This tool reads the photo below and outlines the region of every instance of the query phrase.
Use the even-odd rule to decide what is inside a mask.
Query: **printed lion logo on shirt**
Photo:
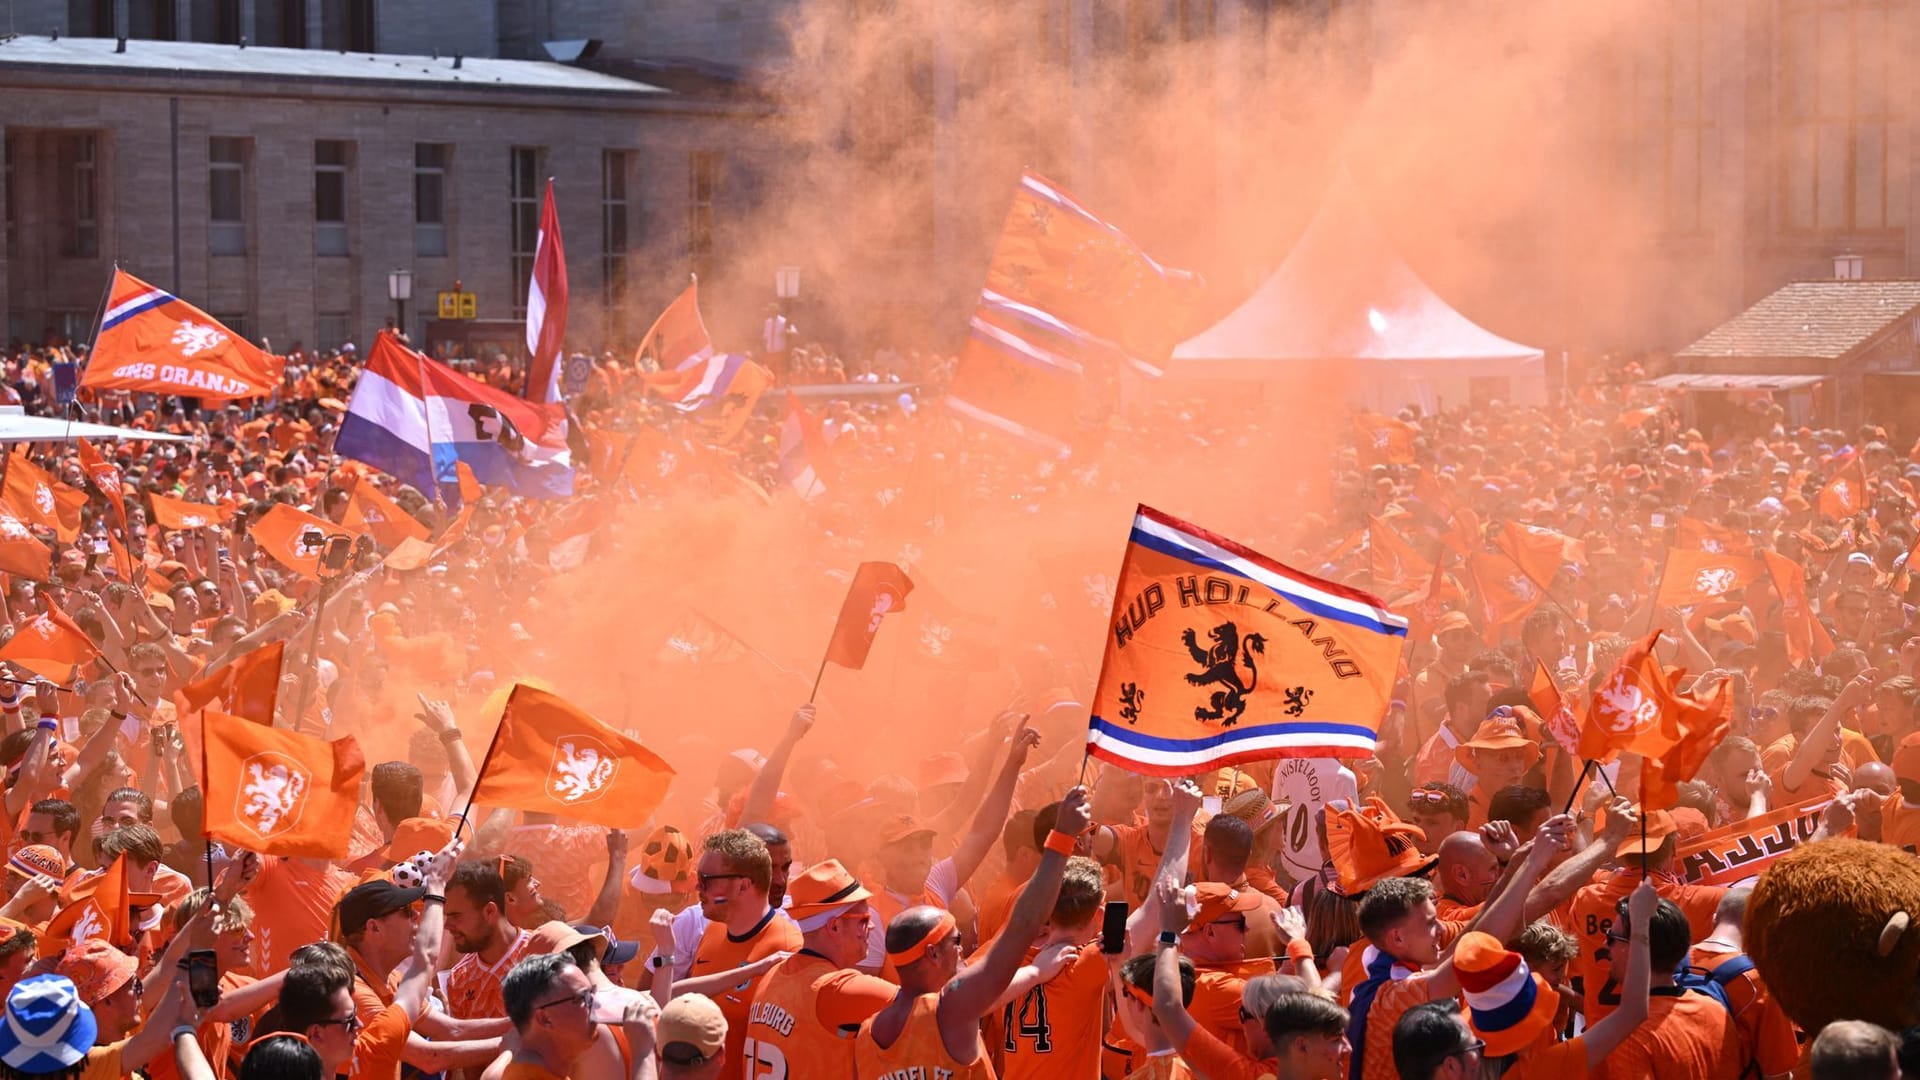
[[[241,764],[245,781],[236,794],[235,817],[263,838],[299,821],[311,782],[311,774],[295,758],[277,752],[267,751],[250,756]]]
[[[547,778],[546,789],[549,796],[563,803],[572,804],[599,799],[610,786],[619,768],[619,757],[604,742],[587,735],[570,735],[556,741],[553,761]]]

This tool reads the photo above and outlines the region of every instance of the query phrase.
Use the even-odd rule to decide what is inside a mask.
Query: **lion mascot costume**
[[[1749,900],[1744,929],[1745,946],[1770,991],[1789,1017],[1810,1034],[1837,1020],[1865,1020],[1897,1032],[1920,1022],[1920,858],[1883,843],[1837,838],[1795,848],[1775,861],[1761,876]]]

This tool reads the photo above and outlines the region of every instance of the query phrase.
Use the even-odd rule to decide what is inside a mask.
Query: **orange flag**
[[[276,641],[244,653],[212,674],[184,686],[178,691],[190,710],[203,709],[216,698],[222,699],[226,712],[263,725],[272,726],[285,645],[284,641]]]
[[[1369,552],[1372,593],[1392,600],[1415,590],[1424,588],[1434,569],[1432,562],[1422,555],[1398,533],[1390,522],[1376,517],[1369,520]]]
[[[122,854],[105,871],[77,883],[65,892],[65,902],[49,923],[36,948],[41,957],[56,956],[73,946],[89,940],[102,940],[119,948],[131,950],[133,946],[133,927],[130,908],[136,905],[150,906],[159,899],[154,893],[131,893],[126,871],[126,855]]]
[[[101,653],[85,632],[48,599],[48,611],[27,622],[0,650],[0,660],[11,662],[57,682],[63,682],[68,679],[76,665],[90,663]]]
[[[1517,625],[1543,601],[1544,594],[1514,562],[1511,558],[1485,551],[1476,551],[1469,557],[1468,566],[1485,613],[1489,639],[1497,639],[1500,628],[1507,625]]]
[[[200,778],[204,797],[204,835],[260,854],[332,859],[348,855],[352,831],[343,824],[353,820],[365,761],[353,736],[328,741],[213,711],[203,713],[203,765]]]
[[[124,534],[127,523],[124,500],[124,479],[119,468],[99,452],[88,439],[80,438],[77,442],[79,460],[83,471],[92,485],[105,497],[116,512],[118,529]]]
[[[252,524],[249,531],[256,544],[278,562],[304,577],[318,581],[319,558],[326,540],[334,536],[345,536],[356,539],[362,534],[304,512],[286,504],[275,504],[268,513]]]
[[[1362,412],[1355,415],[1353,420],[1360,455],[1370,463],[1411,464],[1416,461],[1414,428],[1402,421],[1376,413]]]
[[[284,358],[269,355],[200,310],[169,293],[116,269],[98,335],[79,384],[84,388],[189,396],[218,400],[263,397],[273,393],[284,369]]]
[[[678,384],[686,379],[685,374],[675,370],[688,361],[712,354],[713,346],[698,307],[697,282],[693,282],[657,317],[644,336],[635,354],[635,365],[642,370],[642,382],[650,388],[663,384]],[[648,370],[649,359],[653,370]]]
[[[38,581],[46,581],[51,575],[52,553],[48,546],[35,537],[28,526],[5,501],[0,501],[0,571]]]
[[[1685,756],[1666,768],[1666,783],[1692,778],[1699,761],[1688,763],[1696,752],[1701,761],[1717,742],[1718,736],[1710,737],[1716,724],[1724,726],[1731,714],[1731,682],[1721,682],[1712,698],[1701,700],[1673,689],[1686,673],[1662,668],[1653,650],[1661,632],[1656,630],[1630,647],[1608,680],[1593,697],[1582,729],[1579,747],[1581,756],[1599,760],[1618,752],[1634,753],[1651,760],[1676,751]]]
[[[556,814],[584,822],[618,828],[647,819],[663,801],[675,770],[641,743],[611,728],[555,695],[521,683],[512,689],[472,799],[476,804]]]
[[[198,529],[223,523],[233,514],[230,507],[197,503],[150,493],[154,522],[165,529],[180,531]]]
[[[391,550],[408,537],[424,541],[429,535],[428,528],[395,503],[364,474],[354,480],[342,521],[345,527],[369,532],[382,547]]]
[[[1813,617],[1806,591],[1804,568],[1799,564],[1771,550],[1761,549],[1762,560],[1773,582],[1781,604],[1781,623],[1790,662],[1796,666],[1822,660],[1834,650],[1834,645],[1824,625]]]
[[[1544,528],[1507,520],[1495,540],[1495,546],[1510,557],[1540,589],[1548,588],[1565,564],[1585,565],[1586,560],[1584,541]]]
[[[463,539],[474,515],[475,503],[469,502],[464,504],[434,542],[433,554],[438,555]]]
[[[914,585],[902,568],[887,562],[866,562],[860,564],[849,586],[826,655],[826,660],[853,670],[863,667],[877,630],[886,613],[906,610],[906,598]]]
[[[1712,697],[1703,701],[1688,695],[1677,696],[1678,707],[1670,717],[1677,738],[1662,754],[1643,758],[1640,794],[1645,809],[1667,809],[1677,804],[1679,797],[1677,785],[1695,778],[1709,753],[1726,737],[1731,725],[1733,704],[1732,681],[1724,678],[1717,685]]]
[[[114,570],[120,579],[144,591],[147,574],[147,568],[144,560],[134,560],[119,539],[109,533],[106,538],[110,550],[113,556]],[[4,525],[0,523],[0,530],[4,530]]]
[[[1529,699],[1536,713],[1543,718],[1547,731],[1567,753],[1577,754],[1580,735],[1580,723],[1562,697],[1555,679],[1542,662],[1536,658],[1533,676],[1527,691]]]
[[[1687,607],[1724,600],[1762,577],[1766,572],[1766,564],[1758,559],[1679,548],[1669,548],[1661,576],[1655,604],[1665,607]]]
[[[484,489],[469,465],[463,461],[456,461],[455,465],[459,495],[463,503],[470,503],[484,498]]]
[[[0,497],[26,522],[53,530],[62,543],[71,543],[77,538],[81,524],[81,510],[87,502],[86,495],[54,479],[44,470],[32,462],[24,452],[13,453],[7,465],[4,487]]]
[[[1852,517],[1866,506],[1866,480],[1860,458],[1857,453],[1836,471],[1819,493],[1817,503],[1819,511],[1827,517],[1838,519]]]

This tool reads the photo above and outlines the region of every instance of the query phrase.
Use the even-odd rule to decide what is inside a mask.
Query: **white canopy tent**
[[[1250,382],[1301,375],[1305,365],[1348,366],[1359,396],[1372,408],[1388,411],[1413,402],[1426,410],[1466,403],[1475,392],[1511,402],[1544,403],[1545,373],[1542,350],[1504,339],[1472,322],[1430,289],[1381,234],[1343,170],[1298,243],[1277,270],[1236,311],[1175,349],[1169,374],[1185,378]]]
[[[0,406],[0,443],[25,442],[54,442],[71,441],[81,438],[104,440],[114,439],[177,442],[190,440],[190,436],[68,420],[55,417],[28,415],[17,406]]]

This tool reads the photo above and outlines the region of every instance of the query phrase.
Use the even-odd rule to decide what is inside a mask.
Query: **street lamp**
[[[396,329],[404,336],[405,332],[405,304],[411,299],[413,274],[411,270],[401,269],[390,270],[388,277],[389,298],[396,303],[397,309]]]
[[[801,269],[796,266],[782,266],[775,269],[775,291],[783,315],[789,314],[793,301],[799,296]]]

